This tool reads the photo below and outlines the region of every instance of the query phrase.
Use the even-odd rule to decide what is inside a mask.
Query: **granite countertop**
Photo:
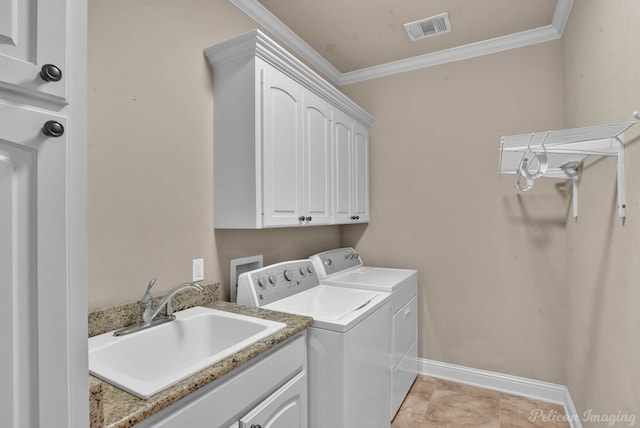
[[[271,311],[257,308],[251,308],[222,301],[216,301],[203,305],[214,309],[282,322],[288,324],[284,329],[225,359],[180,382],[179,383],[144,400],[90,375],[91,424],[91,428],[102,427],[123,428],[130,427],[154,414],[245,363],[309,327],[313,323],[313,319],[308,317]]]

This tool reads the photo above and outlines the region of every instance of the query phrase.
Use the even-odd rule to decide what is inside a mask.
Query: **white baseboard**
[[[493,372],[430,360],[418,358],[419,374],[435,377],[516,395],[563,405],[571,428],[582,428],[581,422],[574,405],[569,391],[566,386]]]

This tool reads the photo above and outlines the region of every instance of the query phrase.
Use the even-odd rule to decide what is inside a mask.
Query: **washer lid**
[[[382,292],[338,287],[321,284],[320,285],[264,306],[263,308],[278,311],[314,317],[314,327],[322,328],[337,331],[346,332],[382,305],[388,301],[390,294]]]
[[[333,284],[342,284],[357,287],[390,292],[402,286],[407,280],[416,276],[417,270],[370,267],[360,267],[342,274],[333,276],[329,279],[325,280],[326,283]]]

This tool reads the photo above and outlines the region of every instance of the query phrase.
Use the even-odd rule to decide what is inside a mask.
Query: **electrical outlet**
[[[204,279],[204,259],[200,258],[202,259],[193,259],[192,264],[193,262],[192,267],[193,277],[192,281],[200,281]]]

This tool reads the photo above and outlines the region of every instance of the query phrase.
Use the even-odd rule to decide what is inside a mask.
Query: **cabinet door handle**
[[[411,313],[411,309],[410,308],[406,308],[408,309],[405,309],[404,314],[404,318],[406,319],[409,315]]]
[[[306,219],[307,222],[309,222],[313,219],[312,218],[311,216],[307,216]]]
[[[52,64],[46,64],[41,67],[40,76],[44,81],[49,82],[59,82],[62,78],[62,71],[56,66]]]
[[[261,428],[261,425],[259,424],[252,424],[250,428]]]
[[[42,128],[42,133],[47,136],[56,138],[62,136],[64,133],[64,126],[60,123],[54,120],[50,120],[45,123]]]
[[[305,216],[299,216],[299,221],[303,222],[304,220],[305,222]]]

